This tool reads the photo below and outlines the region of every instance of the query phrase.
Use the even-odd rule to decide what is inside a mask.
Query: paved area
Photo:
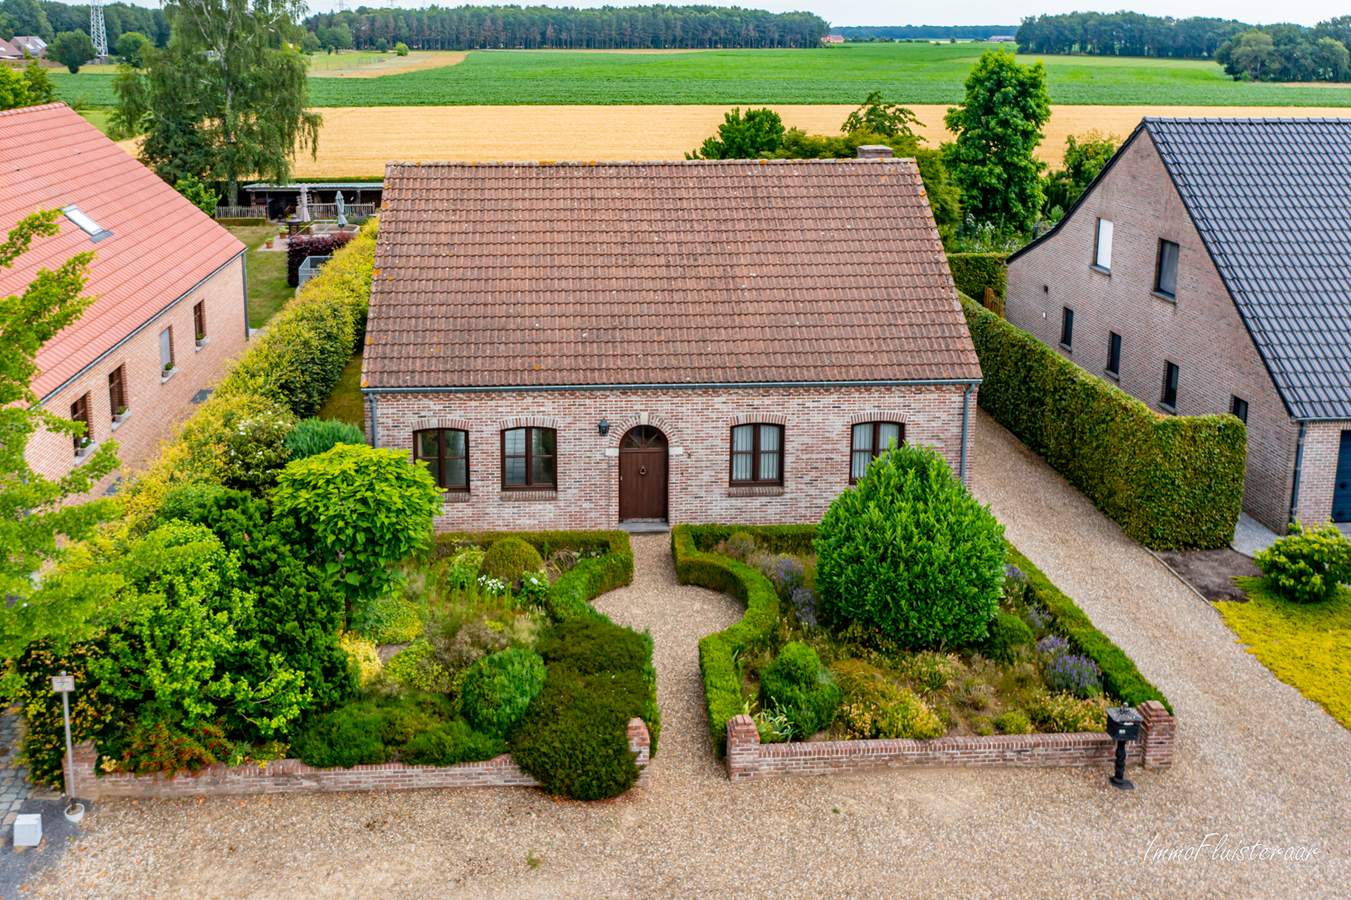
[[[617,620],[652,628],[664,725],[650,786],[613,801],[589,805],[560,801],[526,788],[105,803],[88,820],[78,847],[24,897],[139,898],[495,898],[948,897],[979,898],[1323,898],[1351,896],[1351,826],[1346,797],[1351,774],[1351,734],[1275,678],[1239,647],[1214,611],[983,415],[976,422],[975,489],[1007,525],[1010,537],[1099,623],[1172,699],[1180,717],[1178,765],[1168,773],[1131,772],[1137,791],[1115,792],[1101,770],[921,770],[731,786],[710,751],[695,650],[698,636],[736,621],[742,609],[728,597],[675,584],[666,536],[635,536],[636,583],[602,598],[598,605]],[[1237,861],[1211,855],[1222,839],[1227,850],[1254,845],[1312,848],[1313,861]]]
[[[1241,513],[1230,546],[1236,551],[1250,558],[1279,540],[1279,536],[1246,513]]]
[[[22,734],[22,721],[17,707],[0,712],[0,813],[3,817],[3,825],[9,827],[23,804],[29,797],[32,789],[27,780],[28,770],[18,764],[17,755]]]

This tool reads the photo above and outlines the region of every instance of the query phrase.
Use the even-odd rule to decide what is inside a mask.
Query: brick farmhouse
[[[980,370],[914,161],[876,158],[841,161],[751,161],[471,165],[391,164],[387,171],[363,368],[367,429],[375,446],[410,449],[445,490],[438,529],[606,528],[622,523],[779,523],[815,521],[879,450],[897,440],[935,447],[964,479],[970,472],[970,424]]]
[[[1351,522],[1351,192],[1351,119],[1145,119],[1055,228],[1008,258],[1006,317],[1096,376],[1112,381],[1162,414],[1234,413],[1248,424],[1248,453],[1243,508],[1253,518],[1283,534],[1288,523]]]
[[[85,292],[98,298],[80,319],[54,337],[37,355],[39,374],[32,385],[44,409],[85,422],[91,447],[81,449],[67,436],[42,431],[33,435],[28,445],[28,463],[41,474],[55,479],[78,467],[101,442],[116,440],[124,464],[148,458],[171,425],[183,417],[192,399],[243,346],[247,336],[245,246],[68,107],[58,104],[0,112],[0,229],[7,231],[25,216],[39,209],[62,208],[59,237],[37,239],[10,269],[0,269],[0,297],[21,293],[41,268],[54,269],[78,252],[95,252]],[[117,476],[109,475],[97,490],[111,489]]]

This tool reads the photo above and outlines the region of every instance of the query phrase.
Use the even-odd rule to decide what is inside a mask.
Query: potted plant
[[[77,458],[82,458],[88,455],[92,449],[92,443],[89,438],[86,436],[80,438],[76,452]]]
[[[114,423],[119,424],[127,419],[130,412],[127,406],[121,406],[114,412],[113,419]]]
[[[176,369],[173,363],[165,363],[162,375],[162,383],[166,381],[175,373]]]
[[[196,347],[200,348],[206,345],[207,341],[207,338],[205,334],[198,334],[196,337]]]
[[[266,242],[266,249],[273,249],[274,245],[274,238],[269,237]]]

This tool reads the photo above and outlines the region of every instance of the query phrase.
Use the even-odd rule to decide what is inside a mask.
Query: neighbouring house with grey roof
[[[1351,522],[1351,156],[1351,119],[1145,119],[1055,228],[1009,257],[1005,316],[1091,373],[1118,385],[1162,414],[1233,413],[1248,424],[1248,460],[1243,507],[1250,516],[1283,534],[1288,523]]]

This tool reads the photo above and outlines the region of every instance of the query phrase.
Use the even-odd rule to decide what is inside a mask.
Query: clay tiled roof
[[[910,159],[832,161],[746,161],[570,164],[391,164],[387,170],[366,350],[366,378],[369,388],[467,387],[881,381],[980,378],[979,368],[916,167]]]
[[[43,398],[245,249],[244,245],[69,108],[59,104],[0,112],[0,231],[7,231],[34,210],[75,205],[112,235],[94,243],[78,226],[61,216],[59,237],[38,239],[11,269],[0,269],[0,297],[21,292],[42,267],[54,269],[77,252],[92,250],[96,253],[86,291],[99,299],[79,320],[56,336],[37,356],[40,371],[33,388]]]

